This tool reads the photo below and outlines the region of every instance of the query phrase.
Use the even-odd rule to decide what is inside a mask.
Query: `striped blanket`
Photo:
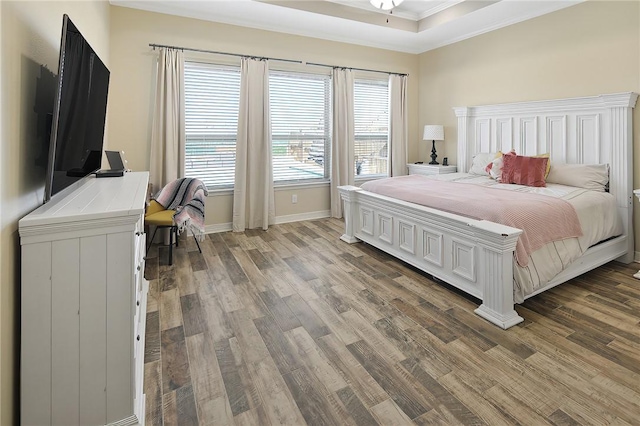
[[[204,204],[208,192],[203,182],[197,179],[191,178],[181,178],[166,185],[156,196],[155,200],[168,210],[175,210],[176,212],[173,217],[174,222],[178,228],[178,234],[188,228],[200,241],[204,238],[204,219],[205,215]]]

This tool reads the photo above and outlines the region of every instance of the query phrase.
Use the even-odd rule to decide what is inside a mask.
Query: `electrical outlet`
[[[292,194],[291,199],[292,204],[296,204],[298,201],[298,199],[297,194]]]

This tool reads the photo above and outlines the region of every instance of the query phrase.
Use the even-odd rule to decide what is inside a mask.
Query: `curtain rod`
[[[225,55],[231,56],[242,57],[248,57],[261,59],[268,60],[272,60],[285,62],[296,63],[304,63],[298,60],[283,59],[279,58],[265,57],[253,55],[239,54],[226,52],[206,50],[202,49],[188,48],[184,47],[154,44],[150,43],[149,46],[154,48],[167,48],[185,51],[189,51],[205,53]]]
[[[379,73],[394,75],[404,76],[408,76],[408,74],[404,73],[393,72],[380,70],[369,69],[350,67],[341,66],[316,63],[306,62],[306,65],[334,68],[342,68],[360,71]]]
[[[409,74],[386,71],[369,69],[349,67],[340,66],[316,63],[306,62],[298,60],[264,57],[253,55],[249,55],[225,52],[191,48],[150,43],[149,46],[154,48],[167,48],[185,51],[191,51],[205,53],[216,54],[240,57],[251,57],[261,59],[271,60],[294,63],[307,64],[305,65],[318,66],[332,68],[343,68],[360,71],[380,73],[407,76]]]

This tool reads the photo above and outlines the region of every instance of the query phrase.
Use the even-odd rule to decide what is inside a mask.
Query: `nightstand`
[[[424,175],[429,175],[446,174],[453,173],[457,172],[457,165],[449,165],[445,166],[441,165],[417,164],[407,164],[409,175],[419,174]]]

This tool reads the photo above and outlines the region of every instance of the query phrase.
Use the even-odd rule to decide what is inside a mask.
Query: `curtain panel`
[[[389,93],[390,101],[390,127],[389,131],[390,151],[389,149],[390,173],[391,176],[399,176],[407,174],[407,154],[408,132],[407,90],[407,76],[391,74],[389,78],[389,83],[390,89]]]
[[[274,224],[275,208],[272,169],[272,149],[269,101],[269,70],[268,61],[250,58],[242,58],[241,65],[241,80],[236,153],[235,180],[233,202],[233,232],[241,232],[247,229],[261,228],[266,230],[270,224]]]
[[[184,85],[184,56],[181,50],[161,48],[159,53],[156,84],[155,101],[151,139],[150,178],[154,192],[157,192],[168,183],[173,181],[184,175],[185,136]]]
[[[334,68],[332,72],[333,120],[331,146],[331,179],[330,186],[331,208],[331,217],[342,218],[343,214],[342,202],[337,187],[343,185],[353,185],[355,164],[354,151],[354,80],[352,70],[346,69]]]

